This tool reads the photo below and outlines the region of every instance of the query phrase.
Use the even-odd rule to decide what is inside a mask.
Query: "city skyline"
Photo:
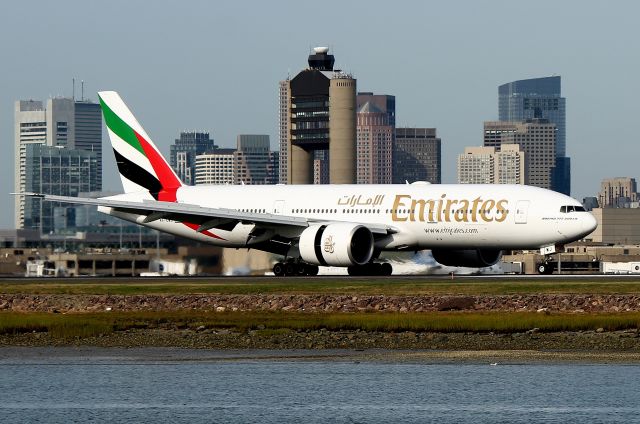
[[[189,6],[159,2],[152,12],[140,4],[114,1],[110,6],[64,2],[44,3],[35,8],[22,4],[10,4],[0,20],[0,35],[15,41],[0,48],[6,66],[0,104],[0,135],[5,148],[12,149],[13,107],[15,100],[72,94],[71,79],[84,80],[84,96],[95,101],[97,89],[117,89],[135,110],[164,154],[182,128],[202,128],[211,133],[221,147],[232,147],[238,133],[269,134],[273,151],[278,137],[278,82],[305,66],[305,57],[314,45],[329,45],[337,58],[336,66],[354,74],[358,81],[357,91],[382,92],[397,96],[398,126],[435,127],[442,138],[442,182],[456,183],[456,157],[468,145],[480,145],[482,122],[496,119],[497,86],[517,80],[561,74],[563,97],[567,98],[567,153],[572,159],[572,195],[577,198],[597,195],[601,179],[618,176],[636,176],[635,158],[640,151],[632,124],[637,111],[632,94],[638,91],[638,61],[630,52],[640,33],[632,19],[640,9],[634,2],[619,2],[613,7],[598,3],[542,2],[539,8],[505,2],[438,4],[406,3],[394,6],[381,2],[365,8],[352,4],[340,5],[341,14],[332,13],[331,0],[314,12],[314,18],[333,23],[330,31],[310,28],[302,35],[294,28],[272,24],[300,20],[308,11],[292,8],[293,2],[258,3],[249,8],[239,5],[192,2]],[[385,16],[401,17],[402,24],[390,24],[387,36],[364,44],[353,23],[378,20]],[[4,155],[0,164],[0,190],[8,203],[13,185],[12,155]],[[112,152],[104,148],[104,189],[120,190]],[[522,26],[543,22],[555,31],[541,31],[529,36],[520,35]],[[0,211],[0,228],[12,228],[12,210]],[[496,66],[490,52],[505,53],[510,57]],[[28,32],[13,16],[30,16]],[[66,46],[64,56],[48,44]],[[118,21],[118,32],[108,23]],[[166,27],[175,29],[167,38]],[[485,25],[488,19],[497,25]]]

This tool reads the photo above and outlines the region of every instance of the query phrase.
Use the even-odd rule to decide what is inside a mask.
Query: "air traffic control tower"
[[[282,172],[287,173],[282,175],[281,181],[290,184],[312,184],[314,180],[314,170],[318,174],[318,156],[328,157],[329,184],[356,184],[356,81],[350,74],[334,69],[334,56],[328,53],[328,47],[316,47],[308,59],[309,67],[299,73],[293,78],[280,82],[280,139]],[[316,155],[317,151],[328,151],[328,155]]]

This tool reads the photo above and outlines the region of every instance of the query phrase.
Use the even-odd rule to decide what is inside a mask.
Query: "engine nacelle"
[[[450,266],[471,267],[480,268],[490,266],[496,264],[500,259],[503,251],[494,249],[471,249],[467,250],[451,249],[434,249],[432,252],[433,258],[439,263],[443,265]]]
[[[355,224],[339,223],[340,224],[318,225],[310,226],[302,232],[299,242],[299,251],[302,258],[305,262],[318,265],[342,266],[363,265],[369,262],[373,254],[374,248],[374,241],[372,233],[367,227]]]

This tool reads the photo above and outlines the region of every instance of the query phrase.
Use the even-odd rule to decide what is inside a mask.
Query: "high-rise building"
[[[358,110],[357,117],[357,184],[390,184],[392,180],[392,154],[394,127],[390,125],[388,115],[373,104],[366,101]]]
[[[235,164],[235,149],[216,149],[209,152],[197,155],[195,159],[195,185],[208,184],[234,184]]]
[[[525,154],[525,164],[527,184],[548,189],[553,189],[552,185],[553,173],[556,163],[555,144],[556,126],[545,119],[534,119],[524,122],[484,121],[484,147],[494,147],[498,152],[503,144],[518,144]]]
[[[270,151],[269,135],[238,135],[237,140],[237,149],[217,149],[197,155],[195,159],[195,185],[206,184],[242,184],[253,185],[276,184],[278,180],[278,170],[279,162],[278,153]]]
[[[387,95],[375,94],[371,92],[357,92],[356,105],[358,111],[367,103],[368,103],[374,106],[380,111],[387,115],[388,125],[395,127],[396,123],[396,109],[395,107],[396,103],[395,96],[391,95]]]
[[[406,182],[424,181],[436,184],[441,183],[441,139],[437,137],[435,128],[404,128],[400,127],[395,129],[395,138],[392,155],[393,164],[392,179],[394,184],[402,184]]]
[[[640,198],[637,191],[637,184],[635,178],[627,177],[617,177],[602,180],[601,185],[601,190],[598,196],[598,202],[601,208],[617,208],[624,207],[632,202],[637,202]]]
[[[89,152],[93,152],[95,156],[95,171],[96,177],[93,183],[92,191],[100,190],[102,186],[102,165],[101,161],[102,129],[102,120],[99,105],[86,100],[76,101],[72,98],[53,98],[47,100],[45,108],[43,101],[16,101],[15,106],[15,132],[14,136],[15,160],[15,177],[14,188],[16,192],[26,192],[27,178],[31,178],[26,171],[26,163],[33,158],[28,158],[28,149],[28,145],[38,145]],[[16,196],[15,203],[14,219],[16,228],[25,228],[25,199],[21,196]],[[43,192],[49,194],[63,194],[56,192]],[[33,154],[42,150],[29,150]]]
[[[466,147],[463,154],[459,155],[457,163],[458,183],[463,184],[493,184],[495,173],[495,159],[494,161],[495,148],[491,147]]]
[[[316,161],[326,160],[318,157],[315,152],[320,151],[328,151],[329,182],[336,184],[356,183],[356,80],[349,74],[333,68],[335,60],[326,47],[317,47],[308,58],[309,67],[290,79],[280,82],[279,88],[280,98],[280,141],[281,175],[286,175],[286,182],[290,184],[313,184],[316,168],[322,169],[323,165],[318,165]]]
[[[195,185],[195,156],[210,151],[217,148],[213,140],[208,132],[189,131],[180,133],[180,137],[176,139],[174,144],[170,146],[170,156],[169,161],[171,166],[183,183],[190,185]]]
[[[565,194],[570,195],[570,161],[566,154],[566,99],[561,96],[561,76],[556,76],[521,80],[515,81],[501,85],[498,89],[499,99],[499,120],[513,122],[525,121],[533,119],[545,119],[556,125],[556,141],[555,154],[558,159],[555,168],[552,173],[552,189]]]
[[[236,158],[235,171],[235,182],[253,185],[262,184],[270,184],[272,176],[270,170],[273,160],[270,150],[270,143],[268,135],[239,135],[237,138],[237,148],[235,154]]]
[[[519,145],[515,145],[503,144],[500,151],[496,151],[495,147],[465,147],[464,154],[458,155],[458,183],[465,184],[526,184],[525,159],[525,155]]]
[[[288,155],[290,140],[291,110],[290,112],[290,78],[279,82],[279,184],[286,184],[288,181]]]
[[[53,194],[65,196],[77,196],[81,192],[95,191],[99,186],[99,165],[97,152],[83,150],[49,146],[40,144],[28,144],[26,148],[25,175],[25,191],[30,192]],[[46,234],[53,231],[56,227],[56,219],[62,218],[65,222],[64,227],[73,226],[75,221],[74,208],[54,202],[42,202],[40,198],[28,197],[24,201],[23,218],[24,228],[39,229],[41,233]]]
[[[274,184],[278,184],[280,180],[279,179],[280,174],[279,170],[280,168],[280,164],[279,151],[270,151],[269,154],[270,162],[269,160],[267,175],[267,184],[273,185]]]
[[[97,179],[97,185],[102,188],[102,118],[100,104],[85,100],[75,102],[75,137],[74,148],[85,151],[91,151],[96,153],[98,166]]]
[[[518,144],[505,144],[501,146],[500,151],[495,153],[495,174],[494,183],[499,184],[519,184],[523,185],[528,183],[527,179],[526,154]]]

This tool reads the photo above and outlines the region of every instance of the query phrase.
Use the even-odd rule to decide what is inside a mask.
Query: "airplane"
[[[182,183],[116,91],[101,91],[98,95],[125,193],[96,199],[32,193],[22,193],[49,201],[94,205],[102,212],[134,223],[179,236],[222,247],[256,249],[273,253],[284,257],[272,267],[276,276],[301,275],[317,275],[320,266],[346,267],[349,275],[392,275],[392,264],[380,261],[385,252],[401,251],[414,252],[430,249],[435,260],[442,265],[458,267],[488,267],[498,262],[503,250],[540,249],[548,258],[565,244],[583,238],[596,228],[596,220],[577,200],[553,191],[525,185],[484,185],[415,183],[395,185],[203,185],[189,186]]]

